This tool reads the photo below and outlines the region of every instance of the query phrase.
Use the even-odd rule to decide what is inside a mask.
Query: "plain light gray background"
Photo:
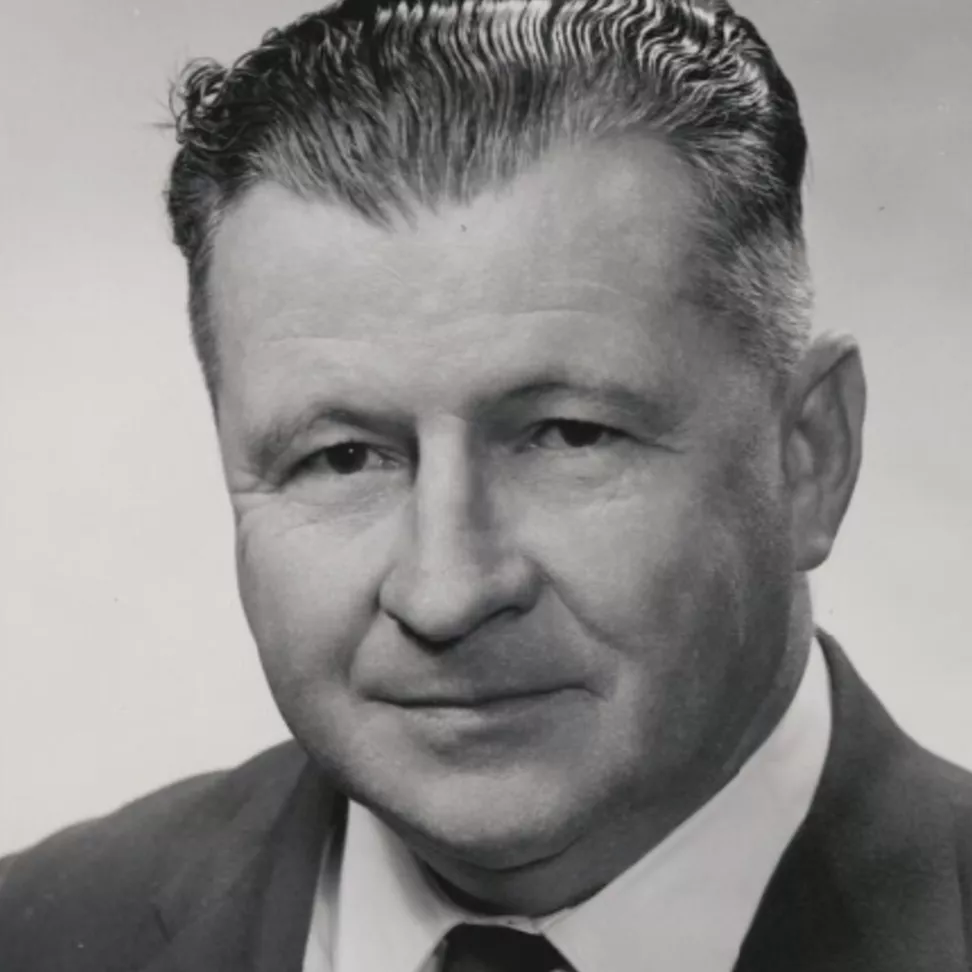
[[[169,241],[160,197],[173,140],[152,125],[165,117],[167,83],[190,56],[231,57],[252,45],[266,28],[304,12],[306,0],[161,0],[136,6],[121,0],[49,0],[5,5],[0,73],[0,854],[183,775],[241,760],[287,733],[269,698],[235,595],[230,520],[204,395],[188,345],[181,260]],[[819,293],[818,327],[854,331],[862,342],[872,390],[864,475],[834,560],[816,578],[818,618],[835,632],[895,715],[925,744],[972,766],[972,660],[966,618],[972,596],[972,189],[972,2],[960,0],[738,0],[769,38],[801,96],[812,145],[809,232]]]

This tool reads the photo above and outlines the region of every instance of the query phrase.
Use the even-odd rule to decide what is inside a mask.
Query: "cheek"
[[[542,522],[535,543],[552,585],[570,610],[602,641],[628,654],[640,654],[661,636],[674,637],[692,615],[694,604],[711,598],[713,589],[723,583],[733,550],[724,525],[706,505],[707,497],[690,482],[682,480],[670,483],[653,482],[599,507],[575,511],[567,524],[563,515]]]
[[[699,638],[728,652],[746,647],[765,621],[761,605],[768,601],[776,602],[779,591],[790,587],[790,572],[787,550],[788,533],[783,508],[768,477],[753,463],[737,459],[715,468],[710,476],[702,477],[696,493],[690,493],[668,537],[668,558],[657,586],[656,609],[673,629],[695,630]]]
[[[740,470],[725,468],[718,473],[660,476],[610,503],[575,514],[566,526],[563,516],[544,522],[536,540],[551,583],[561,600],[601,646],[608,646],[615,661],[615,677],[632,685],[631,691],[648,691],[645,681],[658,685],[673,678],[699,680],[729,662],[725,656],[749,640],[768,583],[778,585],[787,568],[780,542],[786,531],[769,498],[753,482],[740,489]]]
[[[319,693],[323,685],[336,688],[345,683],[353,654],[371,624],[377,587],[374,544],[367,537],[341,535],[328,526],[312,521],[300,522],[268,510],[245,518],[237,526],[237,571],[242,604],[274,694]]]

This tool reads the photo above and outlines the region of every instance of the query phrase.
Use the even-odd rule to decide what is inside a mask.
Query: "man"
[[[183,782],[5,861],[0,872],[0,964],[4,970],[442,972],[492,969],[945,972],[971,969],[972,786],[967,775],[921,750],[890,721],[831,638],[814,630],[806,575],[827,558],[858,476],[865,392],[858,350],[848,338],[811,337],[800,193],[807,147],[794,93],[755,28],[720,2],[485,0],[376,6],[352,1],[273,33],[229,69],[204,63],[185,76],[168,201],[176,239],[188,261],[193,331],[212,401],[236,521],[241,598],[274,695],[296,739],[233,771]]]

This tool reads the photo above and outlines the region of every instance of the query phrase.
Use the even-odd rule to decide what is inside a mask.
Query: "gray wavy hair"
[[[801,190],[808,148],[795,93],[754,26],[719,0],[348,0],[266,34],[260,45],[226,68],[210,60],[192,63],[172,91],[178,148],[165,196],[176,242],[188,262],[192,335],[212,397],[218,384],[218,358],[206,294],[212,241],[222,215],[255,183],[270,179],[302,195],[340,202],[374,223],[387,225],[393,213],[408,215],[416,205],[469,201],[485,188],[509,181],[555,145],[575,144],[635,133],[667,140],[694,172],[703,203],[697,297],[713,315],[733,327],[748,358],[775,376],[789,374],[808,337],[811,299],[803,233]]]

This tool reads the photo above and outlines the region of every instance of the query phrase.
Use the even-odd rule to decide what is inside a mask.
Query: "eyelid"
[[[550,433],[560,430],[565,439],[570,438],[562,427],[575,426],[595,431],[597,441],[586,447],[568,447],[573,449],[590,448],[602,448],[631,437],[624,431],[600,421],[560,416],[545,419],[532,424],[527,434],[525,445],[527,449],[543,448],[540,441]]]
[[[331,450],[347,445],[359,445],[364,447],[382,462],[391,465],[402,465],[402,455],[388,448],[383,448],[365,440],[356,438],[347,438],[320,446],[307,452],[289,467],[285,478],[290,480],[308,471],[318,458],[328,461],[324,454]]]
[[[387,437],[358,428],[346,428],[346,429],[311,432],[295,440],[293,451],[307,457],[324,450],[352,444],[359,444],[374,450],[398,454],[405,454],[404,448],[392,444]]]
[[[330,441],[316,443],[307,451],[306,457],[312,457],[331,450],[349,446],[360,446],[380,455],[391,454],[396,451],[384,443],[380,443],[361,436],[353,435]]]
[[[540,419],[530,427],[535,431],[557,426],[570,425],[593,427],[619,436],[629,434],[611,422],[593,418],[570,415],[559,415]]]

